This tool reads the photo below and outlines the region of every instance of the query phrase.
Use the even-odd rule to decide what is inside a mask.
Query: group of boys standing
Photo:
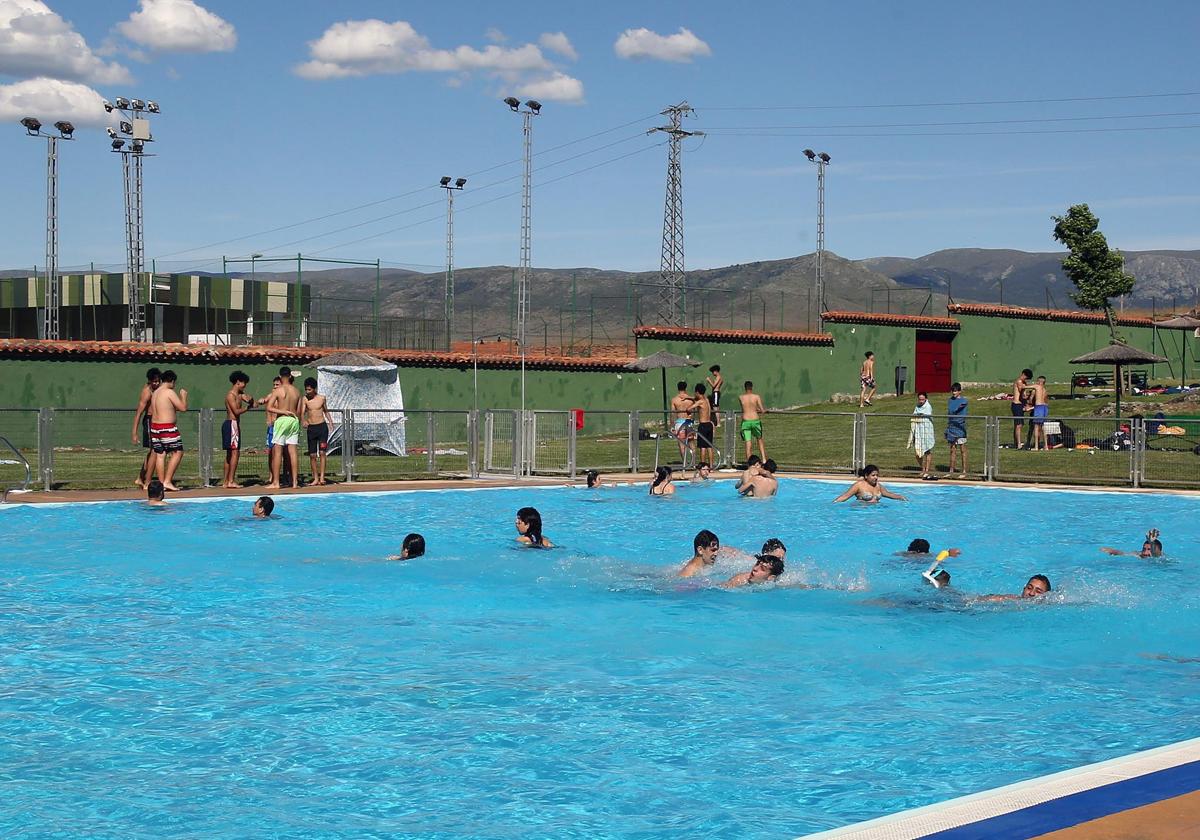
[[[696,442],[695,463],[713,465],[715,430],[720,424],[720,403],[724,382],[720,365],[713,365],[706,380],[695,385],[693,392],[689,394],[686,381],[677,381],[677,393],[670,403],[675,416],[671,434],[677,440],[682,461],[686,464],[692,441]],[[761,399],[753,390],[753,383],[748,380],[744,384],[744,393],[739,396],[741,411],[740,435],[744,441],[746,462],[751,458],[752,442],[757,442],[760,460],[767,460],[763,439],[761,415],[766,411]]]
[[[285,365],[273,381],[273,389],[267,396],[257,399],[246,393],[251,377],[239,370],[229,374],[230,388],[225,398],[226,418],[221,427],[222,447],[226,451],[222,488],[241,488],[236,479],[239,457],[244,446],[241,424],[243,415],[256,406],[266,407],[266,444],[269,451],[270,473],[269,489],[278,489],[287,481],[292,488],[299,487],[298,449],[302,428],[306,433],[313,485],[326,484],[325,471],[331,419],[325,397],[317,392],[317,379],[310,377],[305,380],[303,394],[295,385],[295,373]],[[155,474],[165,490],[178,491],[173,479],[183,455],[182,437],[178,429],[177,414],[188,410],[186,389],[175,392],[177,377],[173,371],[151,368],[147,373],[133,422],[132,440],[136,445],[141,429],[141,445],[149,450],[135,484],[145,488]]]

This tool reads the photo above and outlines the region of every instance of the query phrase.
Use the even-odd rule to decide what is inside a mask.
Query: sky
[[[533,122],[532,262],[536,266],[651,270],[659,266],[667,158],[661,111],[684,100],[695,109],[683,128],[706,133],[683,142],[686,267],[700,269],[811,253],[816,242],[816,172],[802,150],[827,151],[826,248],[845,257],[915,256],[950,247],[1053,251],[1051,215],[1088,202],[1113,246],[1127,250],[1200,248],[1200,52],[1200,4],[1162,0],[1137,7],[1106,1],[977,3],[643,2],[402,3],[367,0],[319,3],[278,0],[0,0],[0,140],[6,201],[0,203],[0,268],[42,265],[45,251],[45,142],[25,136],[21,117],[75,122],[75,140],[59,143],[60,266],[123,266],[125,257],[120,160],[110,150],[101,98],[135,97],[159,102],[144,185],[146,253],[160,271],[220,268],[222,257],[309,255],[436,271],[446,263],[445,197],[439,176],[468,177],[455,203],[455,264],[460,267],[519,262],[522,120],[500,101],[509,94],[543,103]]]

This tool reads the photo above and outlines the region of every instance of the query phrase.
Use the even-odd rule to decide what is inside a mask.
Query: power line
[[[853,138],[888,137],[948,137],[1073,134],[1179,130],[1200,128],[1200,124],[1182,125],[1062,129],[1035,129],[1003,131],[921,132],[822,133],[814,134],[810,132],[786,131],[741,131],[733,128],[725,130],[711,129],[711,136],[735,137],[739,136],[756,137],[830,137]]]
[[[877,104],[822,105],[775,105],[753,106],[738,105],[720,106],[702,106],[700,110],[734,110],[747,111],[770,110],[830,110],[955,107],[1027,104],[1050,104],[1107,101],[1125,101],[1164,98],[1200,96],[1200,91],[1192,92],[1158,93],[1081,97],[992,100],[928,102]]]
[[[775,125],[715,126],[705,129],[714,131],[733,130],[775,130],[790,129],[823,130],[867,128],[900,128],[1022,124],[1140,119],[1200,116],[1200,111],[1145,114],[1112,115],[1040,118],[935,122],[809,125]]]
[[[299,227],[409,197],[432,188],[432,186],[422,186],[406,192],[335,211],[315,217],[237,237],[160,255],[159,259],[176,256],[223,245],[241,242],[261,236]],[[535,157],[577,144],[651,119],[657,114],[650,114],[546,149],[535,154]],[[477,176],[522,162],[522,159],[518,158],[481,169],[467,174],[468,178]]]

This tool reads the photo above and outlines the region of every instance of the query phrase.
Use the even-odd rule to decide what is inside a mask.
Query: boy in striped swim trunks
[[[227,417],[221,427],[222,447],[226,453],[224,473],[222,487],[230,489],[241,488],[236,481],[237,469],[241,448],[240,431],[240,418],[254,403],[253,398],[244,394],[250,377],[240,370],[230,374],[229,380],[232,386],[225,399]]]
[[[162,372],[160,387],[154,391],[151,402],[150,440],[155,457],[156,473],[165,490],[175,491],[179,489],[172,482],[183,455],[182,439],[177,424],[177,412],[187,411],[187,390],[182,388],[177,394],[175,389],[177,377],[173,369]]]

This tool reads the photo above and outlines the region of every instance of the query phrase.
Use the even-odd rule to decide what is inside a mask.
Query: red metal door
[[[915,391],[933,393],[948,393],[952,382],[952,333],[918,331],[916,338],[916,358]]]

